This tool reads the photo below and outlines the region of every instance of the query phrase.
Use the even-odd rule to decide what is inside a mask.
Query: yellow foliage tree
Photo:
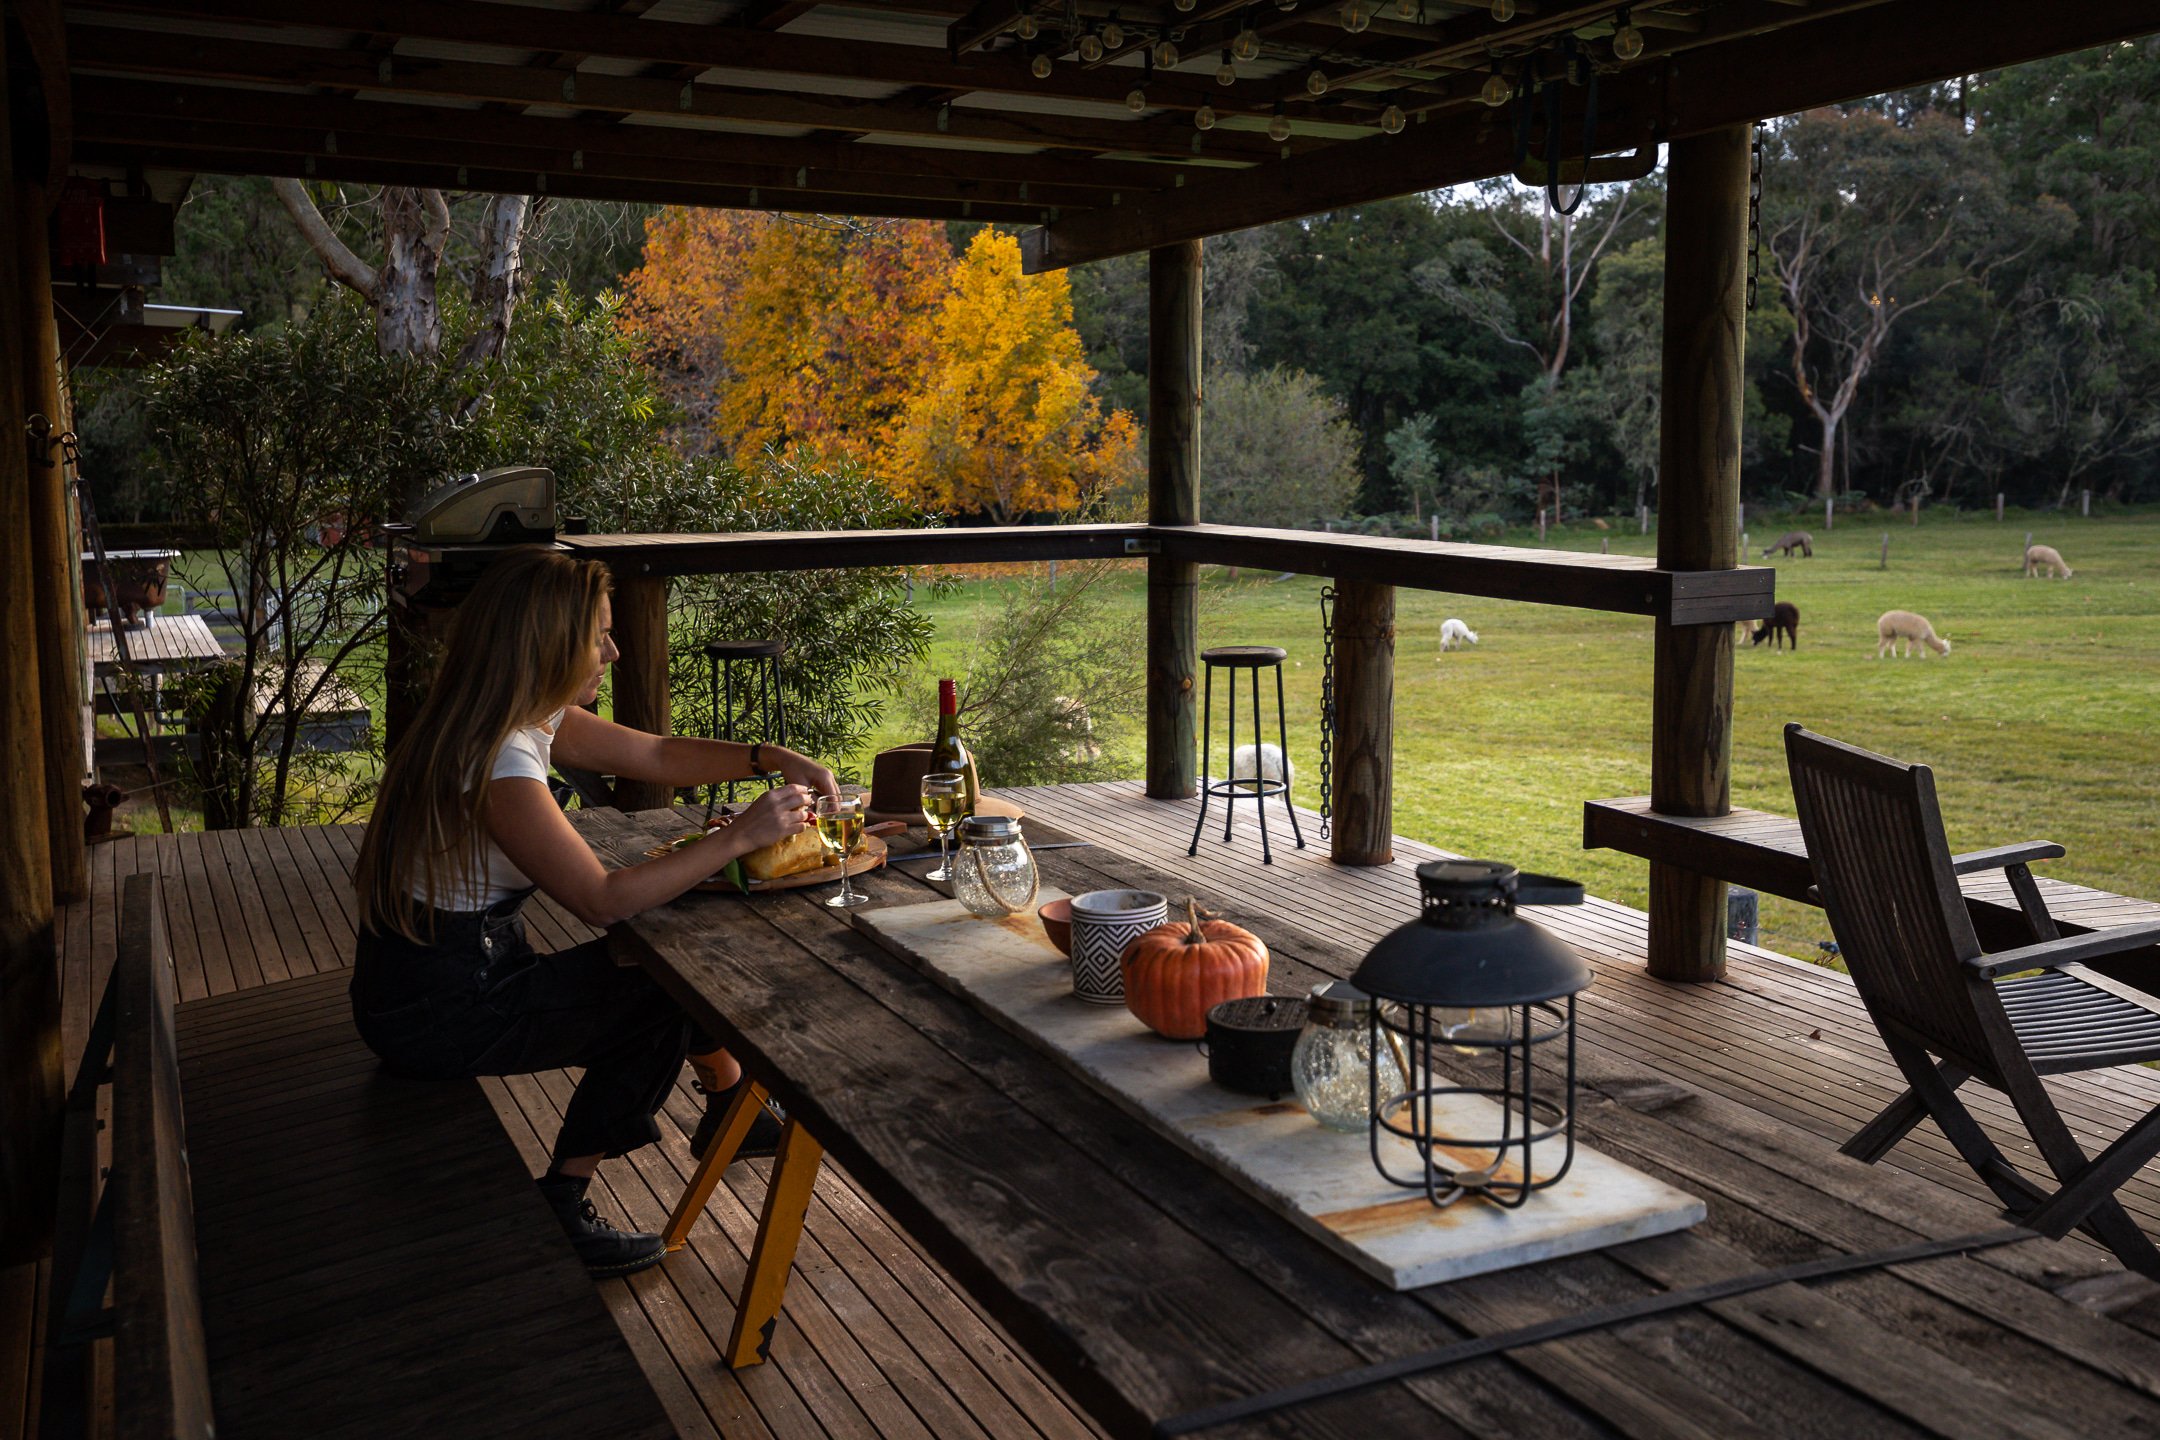
[[[1062,272],[1023,277],[1017,240],[987,228],[976,235],[955,271],[936,317],[933,361],[907,409],[888,463],[897,488],[929,505],[986,513],[1002,524],[1028,512],[1072,510],[1102,491],[1128,484],[1139,467],[1137,430],[1123,411],[1105,421],[1089,388],[1094,376],[1073,326],[1070,288]]]

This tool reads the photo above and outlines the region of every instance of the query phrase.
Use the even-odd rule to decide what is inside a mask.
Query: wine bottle
[[[942,678],[939,682],[939,723],[930,763],[930,773],[958,773],[966,778],[964,815],[974,815],[977,806],[976,777],[970,752],[959,736],[957,716],[958,710],[956,681]]]

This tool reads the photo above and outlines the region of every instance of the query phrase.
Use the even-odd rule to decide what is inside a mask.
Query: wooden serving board
[[[819,868],[769,880],[748,879],[747,883],[751,894],[755,894],[839,883],[841,876],[841,868],[828,862]],[[851,877],[860,875],[886,864],[888,849],[883,837],[865,834],[858,849],[848,857],[847,874]],[[742,893],[733,883],[719,875],[693,886],[696,891],[733,895]],[[669,853],[668,846],[656,846],[644,852],[651,858],[659,858]]]
[[[1579,1144],[1566,1178],[1512,1212],[1473,1198],[1436,1210],[1422,1194],[1389,1184],[1374,1170],[1366,1133],[1342,1134],[1319,1127],[1293,1097],[1274,1103],[1211,1084],[1205,1060],[1193,1044],[1159,1038],[1123,1009],[1087,1004],[1071,996],[1071,964],[1052,946],[1033,913],[979,920],[953,900],[853,912],[851,924],[1012,1032],[1028,1040],[1121,1108],[1195,1155],[1305,1232],[1391,1288],[1404,1290],[1691,1227],[1706,1214],[1702,1201]],[[1498,1134],[1498,1107],[1477,1097],[1455,1097],[1440,1124],[1453,1134]],[[1417,1172],[1417,1156],[1408,1142],[1384,1135],[1383,1152],[1398,1175]],[[1038,904],[1061,897],[1045,886]],[[1490,1157],[1463,1155],[1465,1168]]]

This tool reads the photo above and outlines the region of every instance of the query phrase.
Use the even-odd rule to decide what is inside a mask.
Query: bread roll
[[[826,863],[825,851],[814,826],[741,856],[744,873],[749,879],[768,881],[818,868]]]

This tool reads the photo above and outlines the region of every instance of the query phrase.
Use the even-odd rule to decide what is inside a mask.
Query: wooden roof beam
[[[74,68],[176,78],[321,86],[358,92],[521,103],[574,104],[591,109],[670,116],[697,115],[724,120],[882,135],[966,139],[1095,153],[1108,151],[1181,159],[1193,156],[1254,160],[1275,155],[1279,149],[1262,135],[1213,132],[1204,137],[1180,118],[1101,120],[955,107],[931,109],[845,99],[813,99],[787,93],[578,72],[570,75],[511,66],[372,55],[317,47],[255,43],[222,38],[160,35],[157,46],[144,46],[135,31],[77,24],[67,31]]]
[[[1728,42],[1708,54],[1666,58],[1606,77],[1600,95],[1600,151],[1613,151],[2091,47],[2160,30],[2160,14],[2149,0],[2083,0],[2076,6],[2033,7],[2024,0],[1898,0]],[[1021,236],[1025,268],[1032,273],[1506,173],[1513,161],[1513,138],[1499,110],[1437,117],[1392,137],[1378,137],[1189,185],[1139,208],[1074,216]]]

